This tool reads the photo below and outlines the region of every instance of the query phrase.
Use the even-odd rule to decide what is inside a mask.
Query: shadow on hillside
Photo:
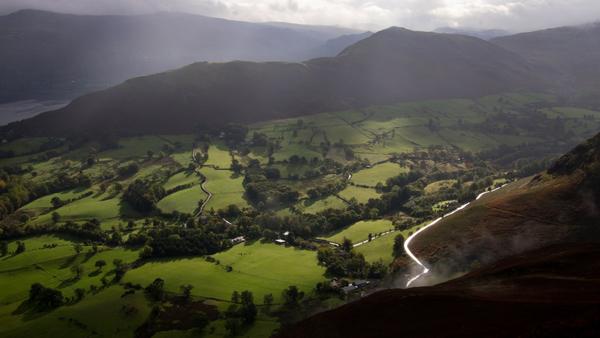
[[[249,246],[253,245],[257,243],[262,243],[260,239],[254,239],[252,240],[248,240],[244,242],[244,246]]]
[[[88,277],[95,277],[101,274],[102,272],[102,270],[98,269],[96,270],[95,270],[88,274]]]
[[[72,265],[79,256],[80,255],[76,254],[67,259],[64,263],[59,266],[59,269],[63,269],[67,268]]]
[[[118,205],[119,209],[119,214],[121,218],[141,218],[143,215],[138,212],[131,207],[130,205],[125,202],[121,201],[120,200]]]
[[[82,262],[83,263],[85,263],[89,261],[92,257],[96,255],[96,252],[90,251],[89,251],[85,253],[84,258]]]
[[[58,286],[59,289],[62,289],[73,285],[78,282],[81,278],[75,277],[70,278],[65,280],[62,280],[60,284]]]
[[[36,305],[31,303],[29,300],[24,300],[11,314],[16,316],[18,315],[22,315],[21,319],[24,321],[28,321],[40,318],[52,312],[55,309],[45,310],[40,310]]]

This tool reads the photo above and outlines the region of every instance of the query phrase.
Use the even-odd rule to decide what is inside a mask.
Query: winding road
[[[204,211],[205,207],[213,196],[213,194],[205,188],[204,184],[206,183],[206,179],[204,179],[201,183],[200,188],[201,186],[202,191],[204,191],[207,195],[207,197],[202,204],[199,209],[196,215],[197,216],[198,216]]]
[[[206,206],[212,197],[214,195],[204,187],[207,180],[205,176],[200,173],[197,167],[195,170],[197,174],[199,174],[203,179],[200,185],[201,189],[207,196],[206,200],[203,202],[195,216],[196,217],[200,216],[204,210]],[[196,159],[197,154],[196,150],[192,150],[192,161],[197,163],[197,157]]]
[[[451,212],[444,215],[436,219],[427,225],[423,227],[411,235],[404,243],[404,249],[408,256],[418,265],[423,268],[423,271],[419,274],[412,278],[407,282],[406,287],[410,287],[412,283],[430,271],[428,267],[417,258],[411,251],[409,247],[410,242],[419,234],[438,223],[444,218],[452,215],[464,209],[472,203],[470,202],[462,205],[456,209]],[[507,185],[505,184],[501,186],[492,190],[483,192],[478,195],[475,200],[479,200],[483,196],[487,194],[498,190]]]

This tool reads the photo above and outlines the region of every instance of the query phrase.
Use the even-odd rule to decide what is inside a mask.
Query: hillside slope
[[[398,28],[390,28],[358,42],[333,58],[314,59],[303,63],[254,63],[250,62],[214,63],[198,63],[174,71],[133,79],[113,88],[79,98],[66,108],[11,125],[3,129],[4,134],[23,135],[61,135],[74,130],[90,133],[106,130],[133,133],[155,133],[188,132],[198,125],[208,127],[225,123],[257,121],[366,105],[412,100],[459,97],[474,97],[511,90],[537,88],[541,87],[531,65],[518,56],[482,40],[465,36],[416,32]]]
[[[398,101],[440,98],[473,97],[509,90],[532,88],[540,85],[533,66],[514,53],[506,51],[488,42],[469,36],[412,31],[403,28],[393,27],[377,33],[350,46],[335,58],[326,58],[313,60],[308,64],[323,77],[329,87],[340,97],[359,104],[368,103],[385,103]]]
[[[333,38],[357,31],[342,28],[294,25],[289,27],[272,24],[241,22],[188,14],[166,13],[128,16],[110,15],[72,15],[33,10],[24,10],[0,17],[0,102],[20,99],[66,97],[71,98],[94,89],[105,88],[135,76],[145,75],[179,67],[198,61],[228,61],[239,60],[262,61],[299,61],[309,57],[324,56],[319,54],[307,55],[307,50],[313,50]]]
[[[450,276],[513,254],[557,243],[600,240],[600,212],[600,138],[600,133],[562,157],[543,174],[516,182],[497,192],[487,195],[460,213],[448,217],[415,238],[410,247],[418,257],[422,257],[434,271],[432,275],[441,278]]]
[[[321,313],[284,329],[277,337],[303,337],[312,336],[345,337],[594,337],[600,333],[600,226],[600,133],[561,157],[543,174],[516,182],[473,203],[463,211],[447,217],[415,238],[410,249],[431,268],[429,283],[472,269],[461,277],[433,286],[380,291],[334,310]],[[398,276],[400,284],[405,282],[403,277]]]
[[[284,329],[277,337],[293,338],[298,337],[478,337],[597,337],[600,333],[600,247],[596,244],[562,245],[529,252],[503,260],[489,267],[475,271],[459,279],[431,287],[396,289],[381,291],[336,309],[319,314]]]

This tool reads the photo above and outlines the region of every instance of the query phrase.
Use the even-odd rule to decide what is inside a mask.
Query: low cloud
[[[499,28],[511,31],[524,31],[564,25],[572,25],[600,21],[600,1],[594,0],[433,0],[429,1],[417,0],[372,0],[368,1],[348,0],[143,0],[2,0],[0,4],[0,14],[26,8],[31,8],[81,14],[143,14],[163,11],[191,13],[249,21],[282,21],[306,24],[335,25],[363,29],[376,30],[392,26],[401,26],[413,29],[428,30],[444,26],[484,29]]]

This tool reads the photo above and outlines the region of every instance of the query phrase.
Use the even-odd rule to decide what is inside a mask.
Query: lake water
[[[0,104],[0,125],[5,125],[11,122],[17,121],[32,117],[46,111],[59,109],[67,105],[70,101],[58,100],[39,101],[37,100],[25,100]]]

